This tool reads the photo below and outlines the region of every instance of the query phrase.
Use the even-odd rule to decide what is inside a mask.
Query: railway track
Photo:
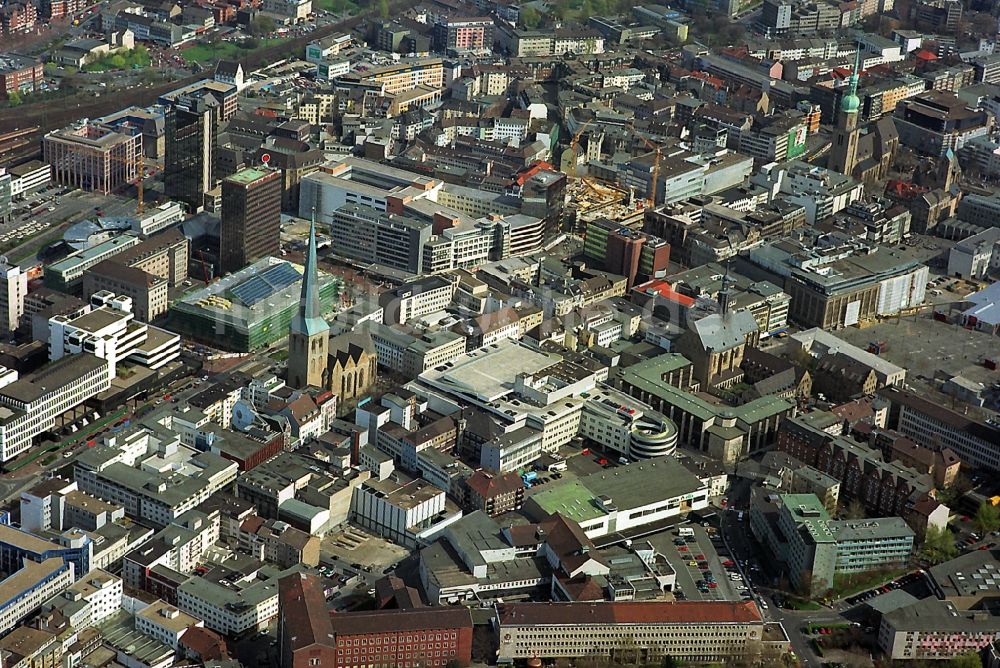
[[[0,110],[0,135],[36,125],[41,134],[63,127],[80,118],[94,118],[104,116],[129,106],[148,106],[154,103],[160,95],[206,77],[198,75],[150,87],[126,89],[98,98],[87,95],[82,95]],[[362,14],[339,23],[318,28],[310,34],[292,38],[250,53],[240,60],[246,72],[275,61],[290,53],[303,55],[305,46],[310,42],[340,32],[352,30],[366,18],[368,14]],[[403,8],[405,3],[393,3],[393,11]]]

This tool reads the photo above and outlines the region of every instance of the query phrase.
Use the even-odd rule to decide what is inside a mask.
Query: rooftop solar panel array
[[[251,307],[299,280],[301,276],[290,263],[282,263],[271,267],[232,288],[230,293],[245,306]]]

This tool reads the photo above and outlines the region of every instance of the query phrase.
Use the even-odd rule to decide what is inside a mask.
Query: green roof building
[[[914,533],[902,518],[892,517],[852,520],[832,520],[819,498],[812,494],[776,494],[754,489],[750,509],[750,527],[755,537],[770,550],[773,556],[785,565],[789,580],[797,590],[819,596],[834,587],[835,576],[904,567],[912,554]]]
[[[265,257],[244,269],[204,288],[189,293],[170,307],[171,329],[191,338],[222,349],[237,352],[251,352],[268,346],[288,336],[292,319],[298,314],[304,267],[273,257]],[[336,306],[340,288],[339,280],[326,274],[317,274],[315,285],[320,313],[329,313]]]
[[[794,404],[775,396],[764,396],[740,406],[732,406],[691,389],[694,381],[689,360],[680,354],[664,354],[617,371],[612,381],[613,385],[657,410],[674,422],[680,431],[680,443],[706,452],[726,463],[730,463],[774,443],[779,426],[784,418],[794,414]]]

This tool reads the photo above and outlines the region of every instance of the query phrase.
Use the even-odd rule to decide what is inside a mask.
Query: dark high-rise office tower
[[[244,169],[222,181],[222,209],[220,239],[220,263],[223,274],[234,272],[263,257],[278,254],[280,250],[281,177],[279,172],[256,169]]]
[[[204,206],[204,195],[216,186],[215,161],[218,131],[217,100],[211,95],[179,97],[169,106],[165,115],[165,168],[164,173],[165,193],[168,198],[185,203],[191,212],[200,211]]]

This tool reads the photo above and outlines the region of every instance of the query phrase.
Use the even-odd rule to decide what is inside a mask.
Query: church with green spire
[[[310,387],[325,388],[328,384],[327,369],[329,349],[329,327],[321,312],[318,286],[315,218],[310,225],[309,241],[298,309],[289,326],[289,349],[287,373],[287,381],[289,386],[295,389]]]
[[[860,44],[853,71],[849,79],[848,90],[842,98],[836,124],[828,165],[829,169],[849,176],[853,175],[857,160],[858,143],[860,132],[858,125],[858,118],[861,104],[857,92],[860,69]]]
[[[829,169],[851,177],[871,186],[884,179],[892,163],[899,144],[899,134],[890,115],[884,115],[878,120],[866,126],[861,123],[862,103],[858,90],[862,68],[861,56],[863,52],[859,43],[853,70],[847,82],[847,89],[841,99],[836,119],[827,165]]]

